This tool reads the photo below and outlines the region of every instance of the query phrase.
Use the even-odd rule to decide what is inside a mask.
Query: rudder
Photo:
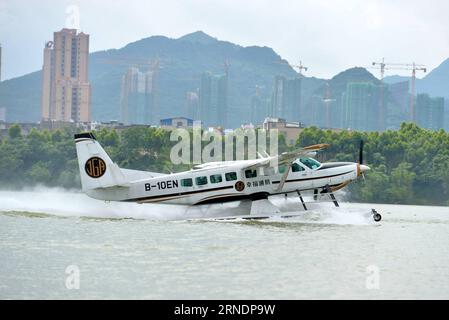
[[[126,187],[128,184],[127,180],[118,166],[110,158],[91,132],[86,133],[75,134],[75,139],[77,155],[80,173],[82,188],[85,192],[90,190],[114,187]]]

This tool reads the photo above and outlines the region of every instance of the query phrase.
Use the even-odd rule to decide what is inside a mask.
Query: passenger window
[[[230,172],[225,174],[226,181],[232,181],[237,180],[237,176],[236,172]]]
[[[286,169],[286,166],[284,165],[282,165],[278,167],[278,172],[281,174],[285,173]]]
[[[222,182],[222,178],[221,174],[214,174],[216,175],[211,175],[210,178],[210,182],[213,183],[218,183]]]
[[[246,170],[245,173],[245,177],[248,178],[253,178],[257,177],[257,170]]]
[[[296,163],[293,163],[292,166],[292,172],[298,172],[306,170],[303,167]]]
[[[196,177],[195,179],[196,185],[200,186],[201,185],[205,185],[209,182],[207,182],[207,178],[206,176],[202,176],[200,177]]]
[[[181,186],[184,187],[192,187],[193,185],[193,180],[190,178],[186,178],[188,179],[181,179]]]

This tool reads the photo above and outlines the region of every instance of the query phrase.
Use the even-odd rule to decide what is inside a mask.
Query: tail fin
[[[92,133],[83,133],[79,134],[75,134],[75,140],[82,187],[82,190],[85,192],[90,190],[114,187],[125,187],[128,185],[127,180],[120,169],[110,158]]]

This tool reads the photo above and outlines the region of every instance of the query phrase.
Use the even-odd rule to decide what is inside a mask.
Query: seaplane
[[[363,140],[360,146],[358,162],[335,162],[321,163],[315,159],[317,152],[329,146],[328,144],[317,144],[271,156],[266,154],[255,159],[204,163],[195,166],[189,171],[168,174],[120,168],[108,155],[97,140],[92,132],[78,134],[74,136],[83,192],[92,198],[105,201],[133,202],[142,204],[151,203],[171,204],[191,206],[198,206],[229,202],[238,202],[250,204],[249,214],[217,218],[225,220],[234,218],[249,219],[262,219],[278,215],[286,218],[295,216],[301,213],[285,215],[268,199],[274,196],[293,194],[297,195],[303,210],[308,211],[308,204],[304,200],[302,193],[313,192],[313,200],[317,201],[318,197],[327,196],[337,208],[339,204],[334,193],[356,180],[371,168],[363,164]],[[382,220],[380,215],[374,208],[370,213],[376,222]],[[276,168],[271,164],[276,163]]]

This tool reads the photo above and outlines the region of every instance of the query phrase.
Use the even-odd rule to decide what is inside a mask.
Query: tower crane
[[[307,67],[302,64],[302,60],[301,62],[300,60],[299,65],[289,65],[292,67],[298,69],[298,72],[301,76],[303,71],[308,71],[308,67]]]
[[[302,61],[299,62],[299,65],[290,64],[290,63],[285,60],[282,60],[282,59],[277,63],[289,65],[291,67],[298,70],[299,75],[303,76],[303,71],[308,71],[308,67],[304,66],[302,63]]]
[[[419,71],[427,72],[426,66],[421,64],[416,64],[415,62],[409,63],[385,63],[384,57],[381,62],[373,62],[372,65],[380,70],[382,86],[382,95],[383,93],[383,83],[384,75],[386,70],[401,70],[412,71],[411,84],[410,108],[410,117],[412,122],[416,122],[415,121],[414,100],[416,87],[416,72]],[[381,108],[381,112],[383,112],[383,108]],[[382,105],[383,103],[383,96],[382,98]]]

